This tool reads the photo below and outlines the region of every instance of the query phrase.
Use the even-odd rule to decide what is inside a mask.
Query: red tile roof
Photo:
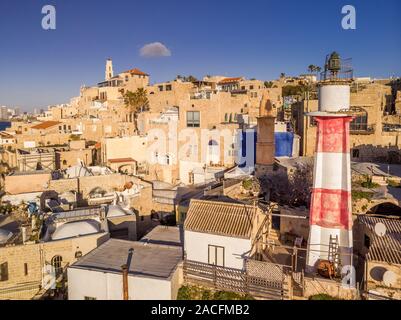
[[[136,68],[129,70],[123,72],[137,75],[143,75],[147,76],[149,75]]]
[[[237,82],[243,79],[241,78],[243,77],[235,77],[233,78],[227,78],[223,79],[218,83],[228,83]]]
[[[46,121],[31,127],[33,129],[46,129],[52,127],[61,123],[62,122],[56,121]]]
[[[137,162],[132,158],[117,158],[113,159],[108,159],[108,162],[113,163],[117,163],[132,162]]]

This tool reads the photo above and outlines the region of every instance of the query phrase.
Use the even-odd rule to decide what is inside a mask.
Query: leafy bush
[[[178,291],[177,300],[190,300],[191,298],[190,286],[181,286]]]
[[[252,187],[253,183],[251,179],[247,179],[249,180],[244,180],[242,183],[243,188],[246,190],[250,190]]]
[[[365,181],[361,183],[361,186],[365,188],[369,188],[371,189],[379,187],[379,184],[375,183],[370,180],[366,181]]]
[[[373,194],[370,192],[366,192],[358,190],[353,190],[352,193],[352,200],[356,201],[358,200],[365,199],[370,200],[372,198]]]
[[[177,300],[254,300],[253,296],[247,295],[243,295],[232,292],[222,291],[218,291],[213,293],[211,290],[199,287],[198,286],[184,285],[178,291]]]
[[[338,299],[334,297],[327,294],[319,294],[311,296],[310,295],[309,300],[338,300]]]
[[[216,291],[213,296],[213,300],[254,300],[254,298],[252,296],[248,295],[241,295],[233,292],[221,291]]]

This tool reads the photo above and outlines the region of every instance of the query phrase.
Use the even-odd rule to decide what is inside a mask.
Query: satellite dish
[[[383,223],[379,222],[378,224],[377,222],[374,228],[376,234],[381,237],[385,235],[387,230],[386,231],[386,227]]]
[[[383,281],[386,286],[390,287],[395,285],[397,281],[397,275],[392,271],[386,271],[383,276]]]

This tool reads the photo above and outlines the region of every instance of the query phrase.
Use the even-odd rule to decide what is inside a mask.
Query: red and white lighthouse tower
[[[306,270],[310,272],[316,271],[319,260],[332,260],[342,266],[352,266],[352,214],[351,191],[351,178],[349,132],[349,125],[352,119],[348,112],[350,105],[350,85],[352,74],[352,69],[345,73],[345,77],[340,77],[342,72],[341,61],[338,54],[334,52],[326,61],[325,71],[323,78],[319,83],[319,111],[309,113],[317,122],[316,148],[314,166],[314,177],[310,213],[310,231],[308,245]]]

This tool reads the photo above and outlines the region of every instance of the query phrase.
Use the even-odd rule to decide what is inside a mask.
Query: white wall
[[[203,170],[204,163],[194,161],[190,161],[180,160],[179,163],[179,171],[180,181],[185,184],[189,184],[189,172],[192,172],[194,169]],[[200,175],[195,175],[194,179],[197,180],[193,183],[199,183],[204,182],[204,176],[200,177],[198,176]]]
[[[95,298],[98,300],[122,300],[123,295],[122,286],[122,274],[110,273],[84,269],[72,268],[68,268],[68,294],[69,300],[83,300],[86,296]],[[140,277],[130,275],[128,279],[129,300],[148,300],[152,299],[159,300],[169,300],[177,298],[172,296],[172,286],[169,280]]]
[[[204,263],[208,263],[208,245],[212,245],[224,247],[225,257],[224,256],[225,263],[225,267],[240,269],[244,269],[244,262],[243,257],[248,255],[251,249],[251,240],[247,239],[235,238],[210,234],[188,231],[184,231],[184,247],[187,259]]]

